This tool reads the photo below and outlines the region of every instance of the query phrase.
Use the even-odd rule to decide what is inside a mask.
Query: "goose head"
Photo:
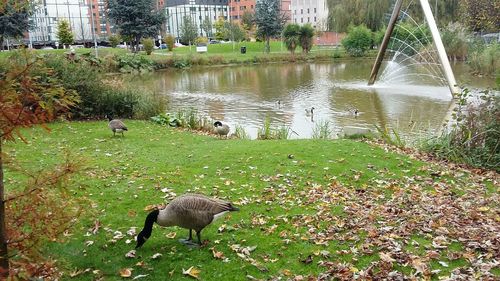
[[[222,122],[218,121],[216,121],[217,122],[213,122],[215,123],[213,124],[215,128],[216,126],[216,128],[223,125]]]
[[[137,235],[137,242],[136,249],[142,246],[147,240],[151,235],[152,231],[153,225],[157,221],[159,213],[159,210],[155,210],[150,213],[147,216],[143,230]]]
[[[110,121],[114,120],[113,119],[113,116],[110,114],[106,114],[105,117],[106,118]]]

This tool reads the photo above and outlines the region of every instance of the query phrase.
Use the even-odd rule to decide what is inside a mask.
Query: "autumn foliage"
[[[69,227],[79,212],[77,205],[65,188],[68,176],[78,171],[77,160],[70,157],[62,164],[51,171],[44,170],[28,171],[1,149],[3,141],[13,141],[20,139],[26,142],[21,129],[51,121],[65,114],[80,101],[76,92],[63,87],[51,69],[44,66],[39,58],[26,49],[14,53],[4,65],[0,65],[0,192],[1,196],[0,215],[0,280],[8,275],[22,279],[28,279],[33,276],[47,276],[53,273],[51,262],[43,258],[39,253],[45,242],[55,239]],[[13,173],[22,174],[23,181],[8,182],[4,180],[4,167]]]

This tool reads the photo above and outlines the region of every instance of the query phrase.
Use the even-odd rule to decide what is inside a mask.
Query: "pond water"
[[[375,126],[393,128],[405,138],[413,139],[431,134],[438,130],[446,115],[451,102],[451,96],[446,86],[433,85],[427,82],[417,81],[391,82],[390,84],[378,83],[370,87],[366,85],[373,61],[365,59],[329,63],[277,64],[199,68],[184,70],[170,70],[134,77],[129,80],[133,87],[143,87],[165,95],[168,100],[168,112],[174,113],[180,110],[196,109],[199,114],[228,123],[234,132],[235,125],[241,125],[252,138],[256,138],[258,129],[262,127],[265,119],[270,118],[272,127],[289,126],[293,131],[292,138],[311,138],[315,129],[324,122],[329,122],[334,137],[339,135],[344,127],[360,127],[374,130]],[[454,69],[458,83],[475,88],[486,88],[494,85],[494,81],[470,76],[465,64],[455,64]],[[305,111],[314,106],[314,111],[312,116]],[[355,114],[356,108],[360,113]]]

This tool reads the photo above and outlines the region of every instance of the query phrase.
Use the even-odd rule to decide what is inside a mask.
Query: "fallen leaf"
[[[309,264],[312,263],[313,260],[312,255],[308,255],[308,256],[305,260],[301,260],[301,262],[305,264]]]
[[[160,253],[156,253],[150,258],[155,259],[157,259],[161,257],[163,255]]]
[[[119,271],[120,276],[126,278],[131,277],[132,273],[132,269],[130,268],[124,268]]]
[[[200,278],[199,277],[200,270],[195,268],[195,267],[192,266],[187,270],[182,269],[182,274],[190,276],[196,279]]]
[[[128,252],[125,254],[126,259],[127,258],[135,258],[136,256],[136,250],[132,250]]]
[[[213,256],[215,259],[219,259],[223,260],[225,258],[224,253],[216,250],[215,247],[211,247],[213,248],[209,248],[212,250]]]
[[[380,252],[379,255],[381,260],[386,262],[391,263],[396,261],[395,259],[391,257],[390,253],[388,253]]]
[[[176,232],[171,232],[167,234],[166,237],[172,239],[174,239],[176,236]]]
[[[143,275],[138,275],[133,278],[132,280],[134,280],[142,278],[149,276],[149,274],[141,274]]]

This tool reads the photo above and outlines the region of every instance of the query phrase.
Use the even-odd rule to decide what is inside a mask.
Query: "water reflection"
[[[371,67],[372,60],[355,60],[347,62],[300,64],[280,64],[251,66],[219,67],[159,72],[131,79],[132,86],[145,87],[166,95],[169,101],[169,112],[193,108],[214,119],[222,120],[231,125],[242,125],[254,139],[267,116],[274,126],[288,125],[299,135],[293,135],[294,138],[310,138],[318,121],[329,121],[337,134],[345,126],[354,126],[372,128],[376,125],[395,128],[404,136],[414,136],[423,132],[432,132],[437,130],[446,114],[451,98],[447,88],[442,86],[413,86],[405,84],[382,84],[371,87],[365,86]],[[306,115],[305,109],[315,107],[313,119]],[[359,110],[359,115],[353,114],[353,109]]]

